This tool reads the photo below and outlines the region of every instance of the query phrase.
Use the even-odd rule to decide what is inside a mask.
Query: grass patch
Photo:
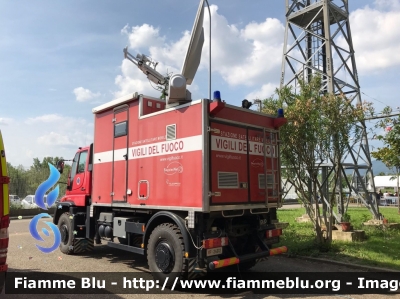
[[[315,235],[312,223],[298,223],[294,220],[306,213],[304,208],[294,209],[282,209],[278,210],[278,217],[281,222],[288,222],[289,226],[283,230],[283,235],[281,238],[280,244],[288,247],[288,255],[294,255],[324,258],[364,265],[400,270],[400,229],[384,229],[381,227],[368,227],[363,225],[363,222],[370,220],[372,216],[367,208],[353,207],[349,207],[348,212],[351,217],[351,223],[354,229],[364,230],[367,238],[364,242],[346,242],[334,241],[328,251],[319,248],[315,242]],[[388,219],[389,223],[400,223],[400,216],[397,211],[397,208],[385,207],[380,207],[380,212]]]

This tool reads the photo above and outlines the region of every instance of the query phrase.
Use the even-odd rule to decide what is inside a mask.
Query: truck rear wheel
[[[149,268],[155,278],[164,281],[168,276],[168,286],[172,285],[176,277],[180,277],[185,273],[184,252],[184,244],[182,235],[179,229],[176,225],[169,223],[165,223],[156,227],[151,234],[148,242],[147,255]]]

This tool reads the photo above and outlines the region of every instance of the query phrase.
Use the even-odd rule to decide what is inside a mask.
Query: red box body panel
[[[201,209],[202,205],[202,104],[200,103],[177,110],[165,111],[165,103],[155,99],[140,98],[126,104],[125,113],[117,113],[112,110],[96,114],[95,121],[93,198],[93,204],[126,203],[132,205],[138,205],[168,207],[188,207]],[[127,134],[119,137],[114,137],[114,124],[119,124],[127,120]],[[171,126],[171,133],[173,138],[167,141],[167,126]],[[151,112],[163,111],[163,113],[152,115]],[[127,161],[123,156],[127,154]],[[140,118],[140,115],[149,117]],[[152,108],[147,103],[151,102]],[[156,107],[159,102],[160,108]]]
[[[277,203],[279,196],[279,166],[277,153],[276,136],[275,141],[271,140],[275,136],[273,132],[266,132],[264,136],[264,131],[260,129],[229,124],[215,123],[211,122],[212,129],[219,129],[218,133],[212,133],[211,142],[211,187],[214,193],[216,191],[221,193],[221,195],[212,199],[212,204],[221,203],[225,204],[266,202],[273,203]],[[270,183],[267,183],[268,198],[265,194],[265,172]],[[265,140],[266,155],[264,156],[264,137]]]
[[[167,209],[191,209],[205,211],[224,209],[233,205],[251,208],[260,208],[267,203],[277,206],[280,196],[280,170],[278,148],[278,131],[273,127],[275,118],[248,110],[227,105],[209,113],[210,104],[209,100],[201,100],[166,110],[164,100],[141,96],[105,108],[95,112],[95,120],[92,204],[97,205],[105,205]]]

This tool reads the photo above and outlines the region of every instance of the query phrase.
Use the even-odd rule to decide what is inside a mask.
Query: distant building
[[[395,191],[399,191],[397,189],[397,181],[396,176],[390,175],[388,176],[375,176],[374,179],[375,187],[377,191],[380,190],[387,188],[394,188]]]
[[[298,195],[296,193],[295,187],[285,179],[282,179],[282,186],[284,194],[283,197],[284,201],[292,200],[296,200],[298,199]]]

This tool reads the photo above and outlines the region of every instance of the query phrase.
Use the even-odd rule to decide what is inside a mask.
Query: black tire
[[[90,252],[94,250],[94,239],[79,238],[77,239],[74,238],[74,230],[72,226],[72,222],[70,218],[71,214],[69,213],[65,213],[60,216],[58,223],[58,227],[60,231],[61,235],[61,242],[59,247],[61,252],[68,255],[76,254],[86,252]]]
[[[165,223],[156,227],[152,232],[148,241],[147,256],[149,268],[154,278],[164,282],[168,276],[168,281],[167,285],[171,286],[177,277],[182,278],[186,271],[186,266],[184,260],[184,244],[182,235],[180,229],[175,224]]]
[[[61,242],[59,247],[61,252],[65,254],[69,255],[74,253],[73,245],[74,238],[74,234],[72,224],[70,217],[71,215],[68,213],[63,213],[60,217],[58,221],[58,227],[60,231],[61,235]]]

